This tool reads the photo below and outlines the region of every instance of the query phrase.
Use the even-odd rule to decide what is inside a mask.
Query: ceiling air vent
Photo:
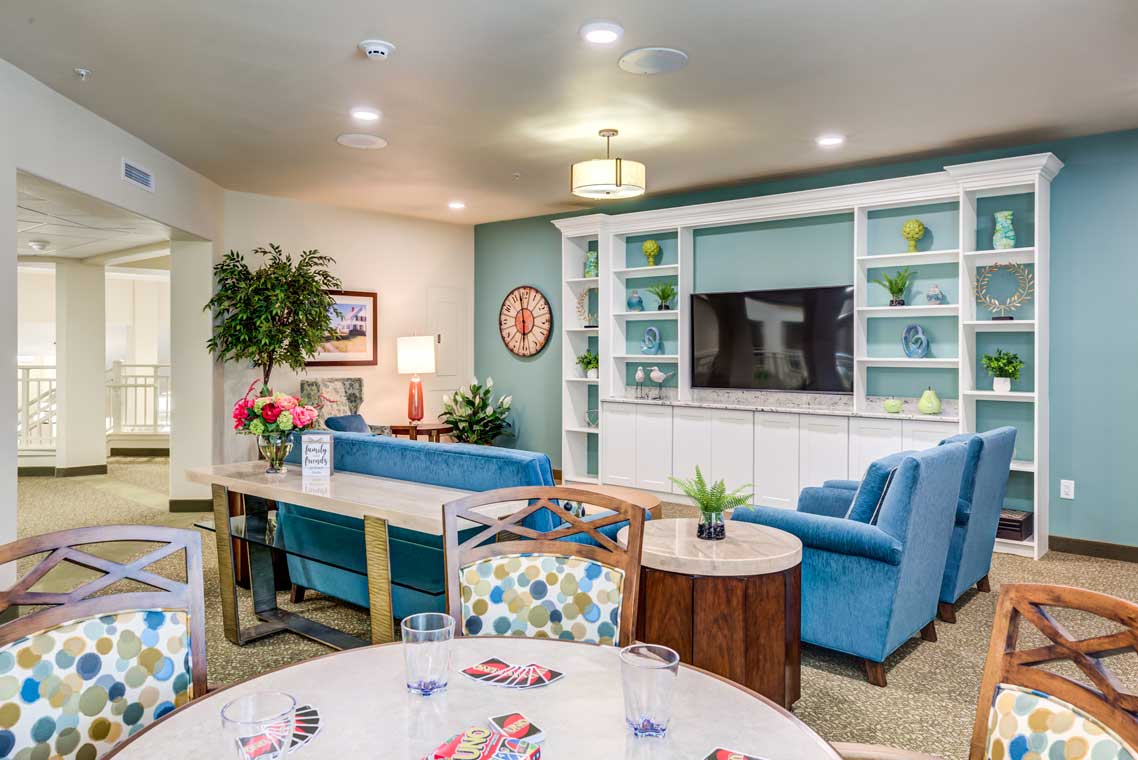
[[[153,174],[145,169],[124,159],[122,163],[122,178],[126,181],[150,192],[155,192],[155,184]]]

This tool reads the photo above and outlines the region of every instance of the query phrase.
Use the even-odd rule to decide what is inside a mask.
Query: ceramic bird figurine
[[[639,399],[643,398],[643,392],[642,394],[643,387],[646,377],[643,366],[637,366],[634,378],[636,383],[636,398]]]
[[[675,373],[665,373],[657,366],[650,367],[649,375],[649,379],[653,382],[657,384],[658,388],[656,400],[663,400],[662,391],[663,383]]]

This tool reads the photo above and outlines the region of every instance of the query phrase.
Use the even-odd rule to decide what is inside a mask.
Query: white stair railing
[[[18,446],[19,450],[47,450],[54,449],[56,436],[56,379],[54,366],[18,366],[17,390],[18,396],[17,414]]]

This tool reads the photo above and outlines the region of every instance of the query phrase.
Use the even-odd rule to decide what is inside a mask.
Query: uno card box
[[[535,744],[541,743],[544,738],[543,732],[520,713],[511,713],[506,715],[491,717],[489,721],[492,727],[498,732],[512,739],[518,739]]]
[[[429,760],[540,760],[541,754],[539,745],[518,739],[513,739],[485,728],[471,727],[449,740],[439,747],[429,756]]]

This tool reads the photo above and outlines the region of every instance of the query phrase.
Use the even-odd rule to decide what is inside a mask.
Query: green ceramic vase
[[[919,412],[923,414],[933,415],[940,414],[942,409],[941,399],[931,386],[923,392],[918,401],[917,407]]]

